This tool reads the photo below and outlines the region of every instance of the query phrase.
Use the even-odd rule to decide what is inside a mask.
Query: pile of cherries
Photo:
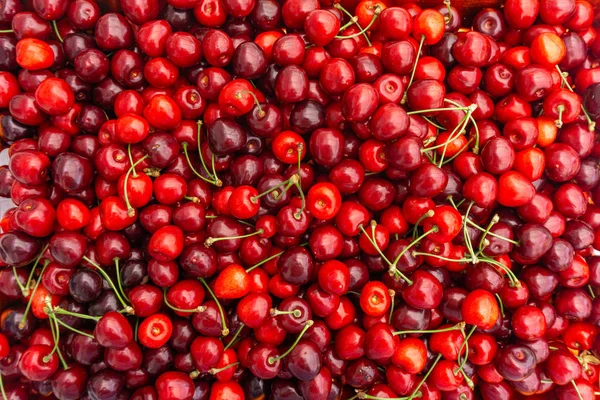
[[[484,8],[467,20],[449,1],[431,9],[400,0],[128,0],[97,3],[93,0],[0,0],[0,140],[9,147],[9,164],[0,168],[0,194],[15,203],[0,219],[0,400],[42,399],[137,400],[380,400],[503,400],[522,399],[595,400],[600,394],[600,256],[600,175],[600,29],[595,26],[593,6],[586,0],[508,0],[499,8]]]

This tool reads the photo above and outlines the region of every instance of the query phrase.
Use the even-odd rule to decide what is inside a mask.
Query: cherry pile
[[[592,5],[586,0],[507,0],[500,9],[487,8],[466,19],[459,4],[444,3],[431,9],[396,0],[131,0],[97,3],[93,0],[0,0],[0,140],[9,147],[9,164],[0,168],[0,195],[15,203],[0,219],[0,399],[271,400],[471,400],[553,399],[593,400],[600,396],[600,256],[600,175],[600,39]]]

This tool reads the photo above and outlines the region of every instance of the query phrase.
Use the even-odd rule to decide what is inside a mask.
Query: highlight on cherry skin
[[[502,0],[477,4],[459,0],[121,0],[0,0],[0,400],[52,399],[63,400],[596,400],[600,395],[600,5],[595,0]]]

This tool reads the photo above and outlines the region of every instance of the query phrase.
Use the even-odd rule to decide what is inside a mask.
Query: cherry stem
[[[455,203],[453,198],[452,195],[449,195],[447,198],[447,199],[451,204],[454,209],[458,210],[458,208],[467,200],[464,198],[460,201],[457,203]]]
[[[503,303],[499,294],[497,292],[495,295],[496,299],[497,298],[499,305],[501,313],[501,314],[503,317],[505,316],[504,307]]]
[[[12,33],[15,31],[11,29],[7,29],[9,30],[0,30],[0,34],[7,33]]]
[[[203,121],[199,120],[197,122],[197,135],[198,147],[199,157],[206,173],[210,176],[212,176],[206,165],[206,164],[203,158],[201,147],[201,128],[203,124]],[[216,181],[216,174],[214,177]]]
[[[469,350],[468,341],[477,328],[477,326],[473,326],[469,332],[468,335],[464,336],[464,329],[463,331],[463,335],[464,339],[463,343],[460,348],[458,354],[459,367],[459,371],[464,373],[463,368],[468,358],[468,352]],[[465,353],[464,360],[462,357],[463,349],[465,349]]]
[[[358,17],[354,16],[351,18],[350,18],[349,22],[348,22],[339,29],[339,33],[341,32],[350,26],[358,23]]]
[[[422,49],[425,39],[425,35],[421,35],[421,38],[419,44],[415,61],[411,72],[411,76],[409,80],[409,82],[405,90],[404,97],[403,95],[402,103],[405,103],[407,100],[407,92],[411,85],[412,85],[416,71],[416,70],[421,53]]]
[[[466,129],[466,125],[470,119],[471,113],[478,107],[473,103],[466,112],[464,117],[454,129],[449,136],[447,141],[443,143],[443,150],[439,164],[440,169],[444,163],[444,160],[446,153],[448,145],[462,134]],[[431,148],[436,148],[440,145]]]
[[[60,33],[59,32],[57,25],[55,20],[52,20],[52,25],[55,33],[58,39],[62,44],[64,41]]]
[[[26,297],[24,294],[25,292],[25,288],[21,282],[18,275],[16,266],[12,268],[15,280],[23,296]]]
[[[377,19],[381,11],[381,10],[380,6],[376,5],[374,10],[374,14],[371,20],[368,25],[364,28],[363,27],[360,31],[350,35],[346,36],[342,36],[338,35],[334,37],[337,39],[350,39],[361,35],[366,33],[373,25]],[[359,26],[361,25],[357,23],[358,27]]]
[[[485,248],[489,245],[489,241],[487,239],[486,241],[486,236],[490,233],[490,229],[499,221],[499,217],[496,213],[488,224],[484,231],[483,232],[479,241],[479,248],[478,255],[482,254]]]
[[[51,308],[50,313],[65,315],[70,316],[82,319],[91,320],[97,322],[99,321],[101,317],[92,316],[84,314],[77,313],[63,309],[58,306]]]
[[[231,346],[235,343],[238,337],[245,326],[246,325],[242,323],[234,335],[229,343],[224,347],[224,351],[225,351]]]
[[[254,102],[258,108],[259,111],[259,115],[261,118],[265,116],[265,113],[261,106],[259,101],[256,95],[252,91],[246,90],[244,91],[243,91],[240,93],[248,94],[253,98]]]
[[[114,260],[115,264],[115,271],[117,279],[117,284],[121,294],[123,298],[129,301],[128,297],[125,293],[122,284],[121,280],[120,269],[119,258],[115,256]]]
[[[28,277],[27,281],[25,285],[25,289],[22,294],[25,297],[29,296],[29,288],[37,267],[44,253],[45,253],[49,246],[49,244],[47,244],[42,250],[36,259]]]
[[[227,336],[229,334],[229,330],[227,327],[225,314],[221,305],[218,299],[208,284],[205,280],[206,279],[199,277],[201,278],[198,278],[200,281],[205,287],[217,305],[218,308],[221,316],[222,328],[223,326],[222,332],[221,332],[223,336]]]
[[[418,234],[418,227],[420,224],[425,218],[432,217],[436,213],[432,210],[428,210],[428,211],[418,218],[413,228],[412,236],[413,240],[415,240]]]
[[[133,156],[131,152],[131,144],[128,144],[127,150],[130,163],[130,170],[133,166],[134,168],[137,164],[133,162]],[[135,167],[132,172],[133,176],[136,177],[137,177],[137,171],[135,171]],[[144,157],[145,158],[149,156]]]
[[[586,118],[588,122],[588,129],[590,132],[594,132],[596,126],[596,122],[592,120],[588,112],[582,104],[581,107],[582,111],[586,117]],[[557,64],[556,68],[560,75],[563,83],[572,93],[574,91],[573,90],[571,86],[568,82],[565,76],[569,76],[567,72],[563,72]]]
[[[129,151],[130,157],[131,166],[129,169],[126,175],[125,175],[123,188],[124,198],[127,208],[127,213],[129,217],[135,216],[135,209],[131,205],[129,201],[128,190],[128,185],[129,177],[132,173],[134,178],[138,176],[135,170],[135,167],[150,156],[146,155],[136,162],[134,163],[130,152]]]
[[[475,144],[473,148],[473,152],[478,155],[479,149],[479,130],[476,122],[472,115],[472,114],[476,109],[477,108],[476,104],[471,104],[471,106],[467,107],[467,108],[475,106],[471,111],[471,112],[467,114],[473,125],[476,133],[476,140]],[[458,103],[452,100],[448,99],[443,99],[445,100],[443,101],[456,106],[460,107],[462,106]]]
[[[445,19],[447,23],[448,24],[452,23],[453,19],[453,15],[451,7],[451,1],[449,0],[444,0],[443,4],[445,4],[447,8],[448,14]]]
[[[274,317],[281,315],[292,315],[296,318],[300,318],[302,314],[300,309],[298,309],[287,311],[281,311],[275,308],[271,308],[270,310],[270,314],[273,318]]]
[[[565,108],[563,104],[559,104],[557,108],[558,114],[558,119],[554,121],[554,123],[557,128],[561,128],[563,126],[562,115],[565,109]]]
[[[3,400],[8,400],[4,387],[1,373],[0,375],[0,392],[2,395]]]
[[[269,357],[268,360],[267,359],[268,364],[272,365],[276,362],[284,358],[291,353],[296,346],[299,342],[307,330],[312,326],[314,322],[311,320],[307,320],[304,324],[304,326],[302,330],[297,337],[293,344],[289,347],[287,351],[280,355],[276,357]]]
[[[117,288],[112,280],[108,274],[96,263],[90,259],[86,256],[84,256],[83,259],[93,266],[103,277],[109,284],[113,290],[115,294],[124,308],[124,311],[129,314],[134,314],[134,309],[126,303],[124,299],[121,296]]]
[[[298,174],[293,174],[288,180],[284,181],[265,191],[255,196],[251,197],[251,199],[254,203],[258,199],[282,187],[282,186],[286,186],[284,190],[280,193],[276,193],[273,197],[277,199],[289,190],[289,188],[297,182],[298,182],[299,178]]]
[[[214,375],[215,375],[232,367],[236,366],[240,364],[239,362],[234,362],[236,363],[233,363],[221,368],[213,368],[209,370],[208,371],[209,374]]]
[[[464,216],[462,216],[463,235],[465,243],[466,246],[468,250],[472,260],[476,263],[477,257],[474,251],[470,236],[467,229],[466,225],[469,220],[470,211],[472,207],[475,203],[471,200]]]
[[[136,323],[134,329],[134,341],[137,342],[138,342],[138,333],[140,317],[136,317]]]
[[[454,107],[446,107],[430,109],[417,110],[409,111],[408,110],[407,115],[416,115],[420,114],[433,112],[450,111],[467,111],[468,107],[464,107],[459,105],[460,106]],[[445,129],[445,128],[438,125],[436,125],[436,127],[440,127],[440,129]]]
[[[189,157],[189,155],[187,149],[188,144],[189,143],[186,142],[182,143],[182,145],[184,155],[189,166],[193,173],[201,179],[208,183],[218,186],[216,180],[212,180],[205,177],[196,170],[193,165]],[[211,176],[212,176],[208,171],[206,172]]]
[[[486,235],[488,235],[506,241],[515,245],[516,246],[520,246],[519,242],[494,233],[487,230],[478,225],[472,221],[467,219],[467,223],[477,229],[485,233],[487,231]]]
[[[596,294],[595,294],[593,289],[591,285],[587,285],[588,289],[588,291],[589,291],[592,298],[593,299],[597,298],[596,297]]]
[[[167,288],[163,288],[163,297],[165,305],[169,308],[175,311],[185,313],[189,313],[202,312],[206,311],[206,306],[198,306],[197,308],[193,309],[181,309],[174,306],[170,304],[167,298]]]
[[[413,330],[397,331],[393,332],[393,336],[408,334],[422,334],[435,333],[448,332],[458,330],[463,330],[465,326],[465,322],[460,322],[455,325],[450,327],[438,329],[430,330]]]
[[[298,173],[297,178],[294,183],[298,190],[302,203],[301,209],[294,213],[294,217],[296,220],[300,220],[302,212],[304,212],[306,205],[305,197],[303,191],[301,184],[301,159],[303,147],[302,143],[297,145],[298,159]]]
[[[512,271],[512,270],[503,264],[493,259],[488,257],[485,257],[478,260],[481,261],[488,263],[497,267],[503,270],[507,275],[510,281],[511,288],[512,287],[519,287],[521,286],[520,282],[516,276]]]
[[[244,235],[229,237],[209,237],[205,240],[204,244],[207,248],[209,247],[216,242],[227,240],[243,239],[249,237],[262,234],[265,232],[262,228],[254,232]]]
[[[67,324],[56,317],[54,317],[56,322],[65,328],[70,330],[80,335],[85,336],[91,339],[95,339],[95,337],[94,336],[90,334],[77,329]]]
[[[395,268],[399,261],[402,256],[411,248],[417,244],[423,239],[427,236],[432,233],[438,232],[439,230],[438,226],[433,226],[432,228],[425,232],[414,240],[405,248],[400,252],[396,258],[393,263],[393,267]],[[409,282],[409,285],[413,284]]]
[[[32,292],[30,295],[27,305],[20,322],[18,326],[20,328],[18,329],[23,329],[26,325],[26,319],[30,310],[32,305],[33,299],[37,290],[42,279],[43,274],[46,268],[50,263],[49,259],[44,263],[44,265],[36,282]]]
[[[368,394],[364,392],[359,392],[357,395],[350,399],[350,400],[356,398],[360,399],[375,400],[410,400],[410,397],[405,397],[387,398],[389,397],[384,398],[373,396]]]
[[[251,272],[254,269],[282,255],[284,252],[282,251],[267,258],[252,266],[247,269],[246,270],[247,273]]]
[[[580,400],[584,400],[582,395],[575,381],[573,380],[571,380],[571,382]]]
[[[474,138],[470,138],[466,144],[462,147],[451,157],[447,159],[443,162],[444,165],[449,163],[452,162],[452,161],[466,150],[467,150],[471,143],[473,139]],[[476,149],[474,148],[472,149],[474,154],[478,154],[474,151]]]
[[[378,252],[381,257],[391,266],[392,264],[386,256],[381,250],[378,244],[376,243],[375,238],[375,227],[377,226],[377,222],[373,220],[372,220],[370,224],[371,228],[372,236],[369,236],[365,229],[364,229],[362,225],[359,225],[359,229],[362,231],[365,236],[373,246]]]
[[[434,368],[440,360],[442,356],[441,352],[440,354],[438,354],[434,362],[419,384],[415,389],[411,395],[408,400],[412,400],[413,398],[417,396],[418,392],[420,394],[419,390],[428,378]]]
[[[338,3],[334,3],[334,7],[338,9],[342,12],[347,16],[351,18],[351,19],[355,17],[354,16],[342,6]],[[366,32],[362,33],[369,47],[372,45],[368,36]],[[354,23],[356,24],[358,28],[362,30],[362,28],[358,22],[358,20]]]
[[[388,293],[391,299],[391,303],[389,316],[388,319],[388,323],[391,324],[393,314],[395,306],[395,297],[396,293],[395,290],[391,289],[388,289]]]
[[[55,344],[51,352],[47,355],[42,358],[42,361],[46,363],[50,361],[50,356],[56,352],[61,362],[62,366],[64,370],[68,369],[68,365],[63,357],[59,347],[60,341],[60,329],[58,325],[57,319],[53,314],[48,314],[49,319],[49,323]],[[47,301],[47,305],[49,305],[49,301]]]
[[[439,130],[440,129],[444,130],[445,128],[434,121],[430,118],[426,116],[421,116],[422,118],[430,124],[435,127]],[[410,112],[406,114],[410,114],[412,112]],[[435,140],[435,138],[431,138],[434,140]]]

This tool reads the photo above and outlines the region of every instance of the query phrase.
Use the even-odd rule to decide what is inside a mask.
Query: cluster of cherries
[[[0,167],[0,194],[15,203],[0,219],[0,400],[41,399],[138,400],[380,400],[505,400],[522,399],[595,400],[600,394],[600,258],[593,254],[600,246],[600,33],[588,0],[507,0],[500,9],[484,8],[467,22],[450,2],[431,8],[394,0],[155,0],[125,0],[98,5],[94,0],[0,0],[0,139],[9,146],[10,164]]]

